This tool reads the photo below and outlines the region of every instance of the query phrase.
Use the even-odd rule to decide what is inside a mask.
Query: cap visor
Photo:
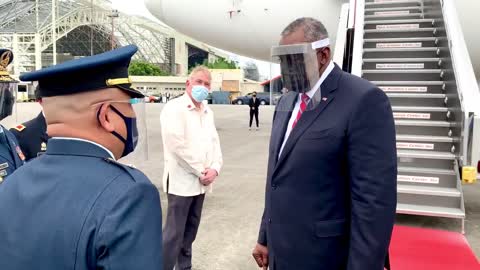
[[[132,88],[128,85],[116,85],[114,86],[124,91],[132,97],[135,98],[144,98],[145,96],[144,94],[139,91]]]

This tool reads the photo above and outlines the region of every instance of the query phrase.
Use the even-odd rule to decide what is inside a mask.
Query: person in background
[[[160,118],[164,152],[163,190],[167,193],[168,203],[167,218],[163,233],[164,270],[178,269],[176,270],[192,269],[192,245],[196,237],[200,222],[202,210],[206,192],[212,190],[212,186],[220,172],[223,162],[219,137],[215,125],[213,112],[208,106],[205,101],[209,93],[211,85],[211,73],[205,66],[198,66],[192,70],[186,84],[186,93],[179,98],[172,100],[164,106]]]
[[[74,269],[78,270],[115,269],[131,269],[154,270],[162,269],[162,217],[158,190],[142,172],[116,161],[135,150],[139,136],[137,124],[142,123],[142,113],[136,114],[134,110],[144,108],[144,95],[131,87],[131,83],[128,77],[128,68],[131,58],[137,52],[137,46],[130,45],[98,55],[82,58],[21,75],[20,79],[24,81],[38,81],[48,133],[51,137],[46,153],[22,166],[3,183],[0,189],[0,236],[0,270],[32,269]]]
[[[17,140],[13,134],[0,123],[0,184],[17,169],[24,164],[25,156],[21,149]],[[12,115],[15,102],[16,87],[17,81],[11,77],[7,71],[7,67],[13,60],[13,51],[5,49],[0,49],[0,121]]]
[[[252,94],[252,98],[249,101],[250,115],[249,126],[249,130],[251,130],[252,123],[253,121],[253,117],[255,117],[256,126],[256,130],[259,130],[259,121],[258,119],[260,102],[257,97],[257,92],[253,92]]]
[[[46,121],[42,110],[36,117],[24,123],[18,125],[9,130],[14,134],[18,141],[21,148],[25,155],[26,161],[30,161],[32,159],[44,154],[47,149],[48,138]],[[36,101],[42,106],[42,100],[38,88],[35,91]]]

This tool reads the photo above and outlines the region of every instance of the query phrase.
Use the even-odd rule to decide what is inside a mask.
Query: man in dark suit
[[[34,118],[9,130],[13,133],[17,139],[21,148],[25,155],[26,161],[28,161],[44,153],[47,149],[47,143],[49,138],[47,134],[47,129],[46,122],[43,111]],[[41,100],[38,89],[35,92],[37,102],[41,105],[42,101]]]
[[[272,54],[279,55],[283,82],[289,92],[280,99],[274,115],[269,155],[265,204],[258,241],[253,254],[260,267],[278,270],[383,270],[395,217],[397,165],[394,121],[389,100],[379,88],[367,81],[344,72],[331,61],[328,34],[323,24],[313,18],[302,18],[293,22],[283,31],[280,46],[272,49]]]
[[[259,127],[259,122],[258,118],[260,102],[257,98],[257,93],[255,92],[252,93],[252,97],[249,101],[250,113],[249,127],[249,130],[251,130],[252,123],[253,121],[253,117],[255,117],[256,124],[256,128],[258,131]]]

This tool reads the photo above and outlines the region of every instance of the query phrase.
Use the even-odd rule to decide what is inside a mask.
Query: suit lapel
[[[278,160],[275,165],[275,170],[278,169],[279,165],[284,161],[286,157],[293,148],[298,140],[301,136],[314,122],[335,97],[335,91],[338,86],[338,80],[341,75],[341,71],[336,64],[335,67],[322,84],[321,87],[321,97],[320,102],[317,107],[310,111],[305,111],[302,115],[300,119],[297,123],[295,127],[291,132],[288,138],[284,148]],[[288,123],[288,119],[286,122]]]

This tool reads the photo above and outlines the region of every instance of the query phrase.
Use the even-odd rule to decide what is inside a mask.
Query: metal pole
[[[35,2],[36,18],[36,32],[38,32],[39,26],[39,10],[38,1],[40,0],[36,0]]]
[[[110,12],[112,13],[108,16],[111,18],[111,28],[112,26],[111,33],[111,49],[113,50],[115,46],[114,37],[114,18],[115,18],[119,17],[119,13],[118,10],[114,10],[114,9]]]
[[[93,24],[93,0],[91,0],[91,5],[90,28],[90,52],[92,56],[94,54],[93,45],[93,38],[94,33]]]
[[[56,31],[56,1],[54,0],[52,0],[52,23],[52,32],[53,50],[53,56],[52,54],[53,60],[53,65],[55,65],[57,64],[57,60],[56,55],[57,57],[57,49],[56,38],[57,40]]]
[[[112,28],[111,33],[111,50],[115,49],[114,48],[114,18],[112,15],[111,20],[111,24]]]
[[[270,94],[269,92],[270,100],[270,104],[268,105],[273,106],[274,104],[272,92],[274,84],[273,79],[274,78],[272,74],[272,67],[273,63],[270,63],[269,67],[270,71]]]

